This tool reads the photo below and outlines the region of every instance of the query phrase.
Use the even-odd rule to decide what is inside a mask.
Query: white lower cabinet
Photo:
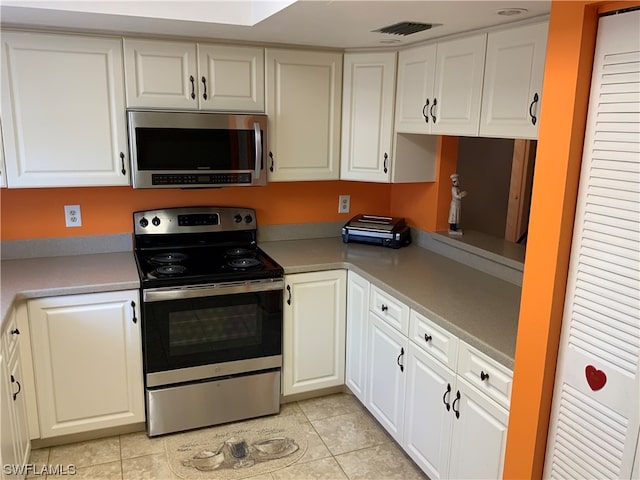
[[[30,448],[25,400],[25,393],[23,389],[24,382],[20,360],[19,332],[15,325],[15,321],[10,320],[0,342],[0,464],[3,470],[0,474],[2,478],[24,478],[25,472],[24,467],[29,460]]]
[[[410,343],[407,360],[407,383],[405,413],[405,428],[402,444],[408,454],[425,473],[433,480],[447,477],[448,470],[452,423],[454,419],[451,408],[455,393],[455,373],[443,365],[421,349]]]
[[[344,384],[345,358],[346,270],[333,270],[286,275],[285,280],[286,289],[284,293],[282,391],[283,395],[296,394]]]
[[[350,272],[348,288],[347,345],[347,369],[346,384],[405,451],[432,480],[448,478],[502,478],[511,390],[512,372],[442,328],[360,276]],[[367,334],[365,344],[357,337]],[[365,292],[370,292],[367,305]],[[360,374],[364,370],[367,374],[363,379]],[[369,315],[365,326],[363,316]],[[367,393],[362,401],[362,390]]]
[[[408,344],[407,338],[389,325],[375,313],[369,312],[368,344],[368,365],[366,405],[370,411],[386,429],[393,438],[400,443],[402,439],[404,419],[405,386],[406,378],[404,363],[406,359]]]
[[[37,404],[41,438],[45,438],[143,422],[145,417],[144,408],[139,302],[137,290],[131,290],[44,298],[28,301],[28,308]]]
[[[346,331],[346,350],[345,383],[351,391],[363,404],[366,400],[367,348],[367,334],[370,282],[352,271],[348,271],[347,294]]]
[[[453,421],[450,458],[448,478],[472,478],[495,479],[502,478],[507,433],[508,417],[508,411],[474,388],[463,379],[458,377],[455,396],[452,396],[452,407],[455,417]]]

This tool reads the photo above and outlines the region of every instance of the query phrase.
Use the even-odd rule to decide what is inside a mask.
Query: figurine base
[[[448,234],[451,235],[455,235],[459,236],[463,235],[463,234],[462,230],[448,230]]]

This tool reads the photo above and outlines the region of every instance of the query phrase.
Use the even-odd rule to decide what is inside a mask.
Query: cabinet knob
[[[487,381],[485,380],[489,379],[489,374],[484,372],[485,371],[481,371],[480,376],[481,381]]]
[[[425,333],[424,336],[425,342],[430,342],[432,340],[432,336]]]
[[[384,312],[388,311],[388,306],[384,304],[381,305],[381,310]]]
[[[19,329],[17,328],[10,331],[10,333],[14,335],[19,335],[20,333]]]

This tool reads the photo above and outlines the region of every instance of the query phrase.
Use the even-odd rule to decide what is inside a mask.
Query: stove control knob
[[[234,217],[234,221],[237,223],[243,222],[242,221],[242,216],[240,214],[236,214]]]
[[[150,222],[144,217],[140,219],[139,224],[142,228],[146,228]]]
[[[252,223],[253,219],[254,218],[250,215],[246,215],[244,218],[245,222],[248,223]]]
[[[152,220],[152,224],[155,226],[156,226],[160,225],[161,221],[156,215]]]

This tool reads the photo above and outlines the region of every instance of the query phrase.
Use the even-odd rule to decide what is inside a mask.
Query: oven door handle
[[[198,298],[214,296],[279,290],[283,290],[284,286],[283,279],[253,280],[234,282],[229,282],[192,286],[186,286],[175,288],[160,288],[143,290],[143,298],[144,302],[153,302],[191,298]]]

